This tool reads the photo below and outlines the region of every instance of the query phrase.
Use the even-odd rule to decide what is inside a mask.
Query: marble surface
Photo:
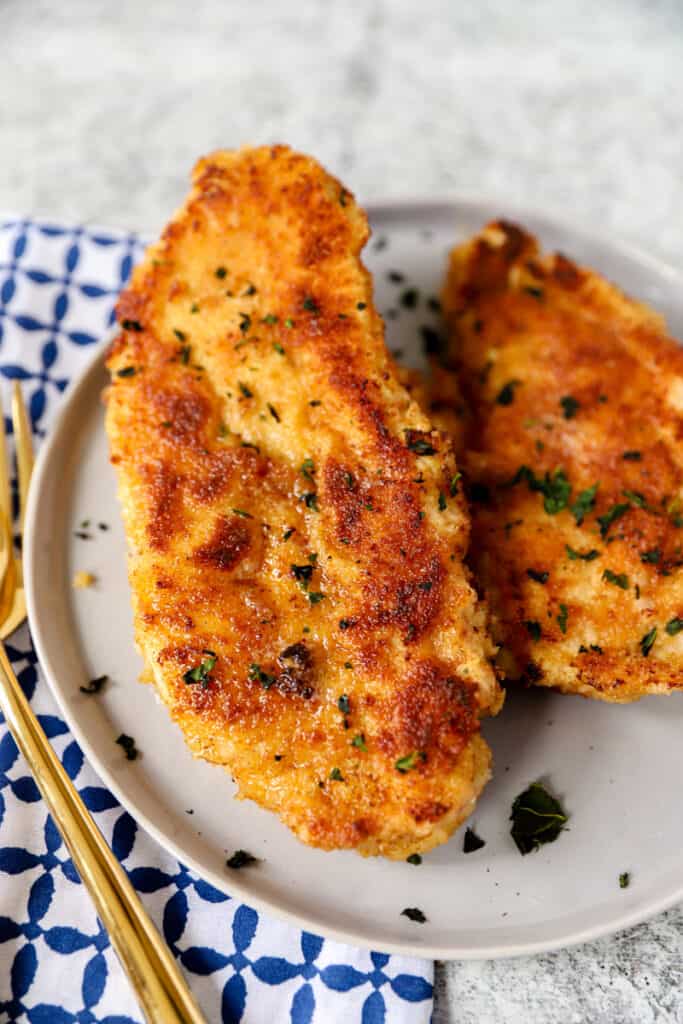
[[[573,0],[572,4],[485,0],[469,4],[445,0],[369,0],[230,3],[213,0],[174,3],[169,0],[66,0],[62,2],[4,0],[0,7],[0,209],[155,231],[183,194],[192,160],[213,148],[247,142],[286,141],[315,153],[364,200],[404,195],[431,196],[457,192],[490,196],[543,207],[640,243],[675,264],[683,264],[683,208],[680,201],[683,6],[675,0]],[[683,910],[674,910],[620,936],[563,952],[511,961],[448,964],[439,968],[435,1024],[547,1024],[679,1024],[683,1019]]]

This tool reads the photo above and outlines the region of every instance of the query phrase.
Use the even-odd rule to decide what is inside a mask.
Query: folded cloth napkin
[[[355,949],[299,930],[245,906],[216,890],[166,853],[126,813],[88,765],[60,715],[40,671],[27,626],[13,636],[8,650],[21,684],[64,765],[183,968],[209,1022],[320,1024],[426,1024],[432,1014],[432,962]],[[27,768],[0,716],[0,1024],[6,1021],[36,1024],[132,1024],[142,1019],[112,949]],[[90,357],[89,347],[100,340],[112,322],[115,299],[144,245],[135,235],[10,217],[0,218],[0,376],[22,382],[37,439],[46,434],[67,384]]]

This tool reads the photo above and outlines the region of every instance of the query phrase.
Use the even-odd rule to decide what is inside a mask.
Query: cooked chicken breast
[[[453,251],[442,299],[449,330],[444,363],[458,372],[467,410],[461,425],[472,503],[471,565],[491,607],[494,639],[502,645],[499,661],[509,677],[609,701],[622,702],[683,687],[683,350],[668,337],[662,319],[590,270],[579,268],[561,255],[542,255],[535,239],[514,225],[499,221]]]
[[[197,164],[189,198],[138,267],[117,308],[121,331],[111,350],[107,424],[127,533],[137,642],[159,692],[195,755],[226,765],[241,794],[274,811],[307,844],[399,858],[441,844],[470,812],[490,773],[490,753],[479,733],[479,717],[496,711],[501,703],[483,611],[461,562],[468,543],[468,524],[451,445],[433,427],[397,380],[360,252],[368,237],[367,220],[349,192],[312,160],[281,147],[215,153]]]

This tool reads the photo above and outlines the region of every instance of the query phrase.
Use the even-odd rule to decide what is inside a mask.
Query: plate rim
[[[73,404],[89,388],[91,378],[102,369],[107,350],[119,329],[113,325],[94,347],[92,355],[67,386],[48,434],[42,443],[36,460],[25,518],[22,556],[29,628],[39,662],[54,699],[72,734],[87,757],[91,767],[121,805],[162,848],[220,891],[276,918],[336,941],[370,950],[381,948],[382,952],[435,960],[466,960],[507,959],[560,950],[617,933],[647,920],[683,901],[683,869],[679,885],[668,894],[599,923],[578,928],[566,935],[544,940],[499,943],[486,948],[450,945],[416,944],[409,939],[377,942],[357,931],[327,926],[306,914],[282,908],[277,901],[258,896],[235,875],[223,877],[201,863],[152,822],[131,797],[122,790],[62,696],[58,671],[51,658],[38,615],[40,576],[37,542],[42,490],[51,467],[52,454],[65,427]],[[458,211],[500,207],[511,218],[530,225],[543,225],[595,245],[606,246],[683,288],[683,273],[658,255],[652,255],[636,244],[617,236],[608,239],[581,223],[577,225],[547,209],[536,210],[495,197],[465,193],[433,198],[403,196],[364,204],[369,222],[376,227],[384,221],[414,211],[418,220],[449,209],[457,216]]]

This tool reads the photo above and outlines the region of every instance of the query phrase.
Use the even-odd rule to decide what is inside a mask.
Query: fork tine
[[[12,521],[12,506],[11,499],[9,466],[3,404],[0,397],[0,510],[8,524]]]
[[[11,411],[15,438],[18,474],[19,494],[19,521],[20,531],[23,532],[24,519],[28,494],[29,485],[33,467],[33,452],[31,430],[25,404],[19,383],[15,381],[13,386],[12,403]]]

